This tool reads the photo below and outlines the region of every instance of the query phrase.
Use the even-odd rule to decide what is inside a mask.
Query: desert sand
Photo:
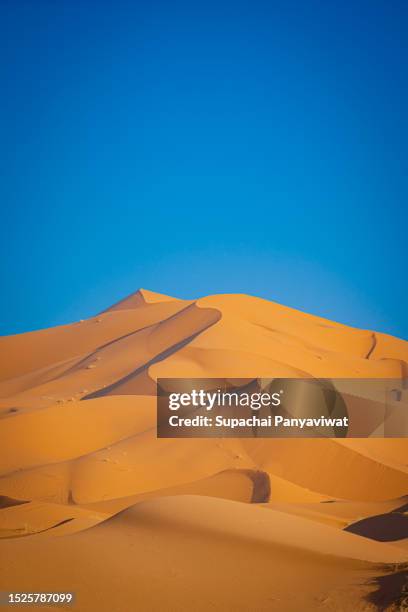
[[[406,378],[408,374],[408,342],[381,333],[356,329],[247,295],[216,295],[188,302],[142,289],[94,317],[68,325],[0,338],[0,591],[75,591],[77,600],[70,608],[83,612],[279,610],[408,610],[408,441],[404,439],[156,439],[156,379],[162,377],[253,377]]]

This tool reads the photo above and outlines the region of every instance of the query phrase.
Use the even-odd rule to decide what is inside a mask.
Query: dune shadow
[[[28,503],[30,503],[26,500],[22,500],[16,499],[6,496],[0,495],[0,509],[3,509]]]
[[[375,606],[379,612],[384,612],[392,606],[397,610],[408,610],[408,570],[406,566],[402,570],[374,578],[370,583],[376,586],[376,590],[369,594],[366,598],[367,601]]]
[[[132,371],[123,377],[109,385],[92,392],[82,397],[80,401],[84,401],[112,394],[120,387],[134,379],[142,373],[148,370],[151,366],[164,360],[191,343],[197,337],[220,320],[222,316],[219,310],[212,308],[201,309],[194,303],[173,315],[155,325],[150,326],[156,328],[172,320],[176,320],[187,312],[194,312],[196,316],[201,317],[205,311],[208,316],[207,320],[202,321],[199,317],[198,323],[198,329],[186,337],[162,350]],[[127,395],[136,395],[139,393],[124,393]]]
[[[347,526],[344,530],[370,539],[382,542],[390,542],[408,538],[408,517],[401,513],[397,512],[383,514],[369,517]]]

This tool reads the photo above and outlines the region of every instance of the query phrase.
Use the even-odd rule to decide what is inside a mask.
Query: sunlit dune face
[[[351,328],[249,296],[219,295],[186,302],[142,289],[93,318],[64,326],[0,339],[0,590],[76,590],[78,611],[179,610],[307,610],[327,600],[334,610],[369,610],[375,586],[369,580],[386,574],[385,565],[408,562],[406,511],[408,488],[408,444],[405,439],[158,439],[156,433],[156,382],[158,378],[289,378],[301,380],[293,394],[300,397],[311,390],[300,382],[312,378],[407,378],[408,343],[386,335]],[[314,395],[309,397],[319,415],[323,409]],[[344,414],[344,406],[333,404],[333,412]]]

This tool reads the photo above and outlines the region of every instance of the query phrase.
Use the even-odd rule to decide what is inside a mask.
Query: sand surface
[[[408,442],[404,439],[156,439],[156,378],[161,377],[256,377],[405,378],[408,374],[408,342],[369,330],[358,330],[246,295],[218,295],[187,302],[142,289],[91,319],[60,327],[0,338],[0,590],[31,591],[76,591],[76,603],[71,609],[87,612],[222,610],[403,610],[408,558]]]

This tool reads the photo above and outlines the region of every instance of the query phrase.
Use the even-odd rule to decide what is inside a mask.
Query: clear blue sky
[[[15,333],[88,317],[141,286],[185,298],[220,292],[250,293],[335,320],[408,338],[407,296],[408,106],[408,2],[395,0],[320,0],[164,2],[70,0],[0,0],[1,91],[0,136],[0,245],[1,267],[0,334]]]

